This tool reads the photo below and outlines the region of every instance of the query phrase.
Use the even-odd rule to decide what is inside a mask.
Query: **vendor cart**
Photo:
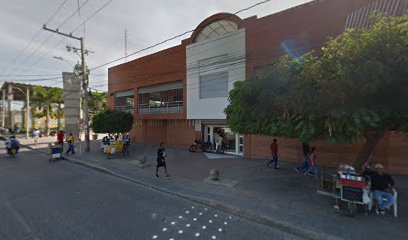
[[[340,211],[340,207],[342,202],[347,203],[347,211],[350,216],[354,216],[356,212],[357,205],[360,205],[364,207],[366,214],[369,208],[371,200],[369,196],[370,194],[370,182],[361,175],[355,173],[354,168],[348,165],[341,165],[338,170],[337,174],[333,176],[335,184],[334,186],[333,195],[336,201],[336,205],[335,207],[338,213]]]
[[[51,155],[49,161],[52,162],[57,161],[55,160],[60,160],[64,159],[62,155],[62,148],[61,146],[57,144],[58,145],[50,145],[49,148],[50,146],[50,151]]]

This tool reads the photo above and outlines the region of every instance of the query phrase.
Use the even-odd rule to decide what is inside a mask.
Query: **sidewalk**
[[[399,194],[399,218],[393,218],[390,214],[383,217],[372,214],[367,216],[360,212],[353,218],[336,214],[333,207],[333,198],[316,194],[316,184],[314,178],[306,178],[295,173],[293,164],[281,162],[281,170],[267,168],[264,160],[243,159],[238,157],[218,158],[209,158],[202,153],[191,153],[187,150],[167,148],[167,164],[171,179],[164,178],[164,171],[160,169],[161,178],[155,178],[156,146],[138,145],[131,145],[130,157],[114,157],[108,160],[96,143],[92,143],[91,147],[92,151],[88,153],[79,152],[80,146],[76,148],[77,154],[68,156],[69,160],[92,168],[148,187],[157,190],[162,191],[227,211],[241,217],[262,223],[310,239],[385,239],[405,239],[408,225],[407,211],[408,207],[408,176],[395,176]],[[239,181],[233,188],[205,183],[203,180],[209,176],[209,170],[215,167],[221,171],[221,178]],[[142,154],[146,154],[151,167],[141,169],[134,164],[136,159]],[[41,149],[41,144],[32,147]]]

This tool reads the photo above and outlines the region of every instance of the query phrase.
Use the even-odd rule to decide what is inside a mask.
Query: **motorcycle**
[[[212,146],[211,142],[206,142],[199,140],[195,140],[193,144],[190,146],[189,151],[191,152],[195,152],[198,150],[196,149],[201,149],[202,152],[212,152],[213,147]]]
[[[15,158],[17,153],[18,153],[18,149],[14,148],[8,148],[7,151],[8,156],[9,155],[13,158]]]

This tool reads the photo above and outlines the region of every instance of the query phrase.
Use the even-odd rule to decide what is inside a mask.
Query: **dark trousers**
[[[69,154],[71,152],[73,154],[75,154],[74,145],[73,144],[69,144],[68,149],[66,153]]]
[[[297,169],[300,171],[306,171],[309,167],[309,157],[306,155],[305,154],[303,161],[300,165],[297,166]]]
[[[272,154],[272,159],[269,163],[269,164],[274,163],[274,166],[277,167],[278,163],[278,155],[276,154]]]

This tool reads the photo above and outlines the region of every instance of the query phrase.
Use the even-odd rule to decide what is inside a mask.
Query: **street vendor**
[[[395,202],[393,191],[394,185],[394,181],[392,177],[384,172],[384,168],[382,164],[377,163],[375,166],[376,171],[371,174],[371,185],[375,198],[377,202],[377,207],[376,212],[379,214],[385,214],[385,209],[389,209]],[[382,200],[386,198],[386,201]]]

